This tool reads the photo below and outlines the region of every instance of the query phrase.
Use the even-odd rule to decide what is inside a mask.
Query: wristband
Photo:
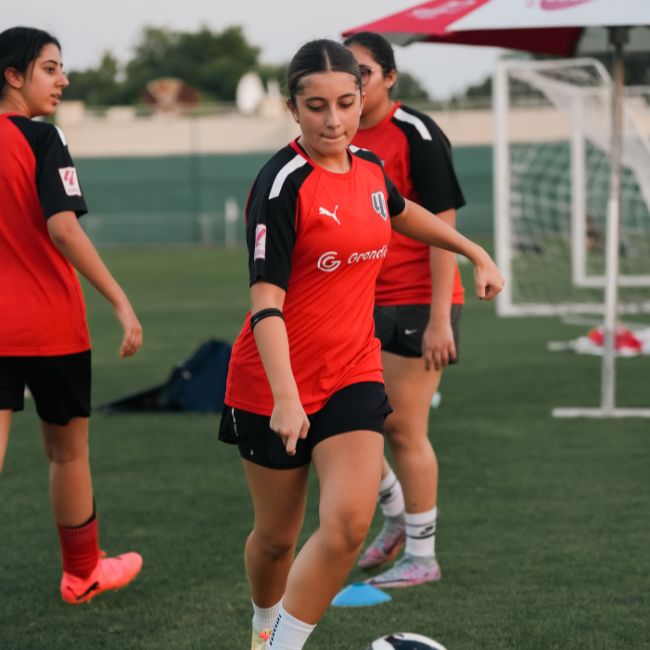
[[[266,318],[271,317],[278,317],[284,320],[283,314],[281,310],[277,308],[267,308],[259,311],[251,315],[250,320],[251,332],[259,322]]]

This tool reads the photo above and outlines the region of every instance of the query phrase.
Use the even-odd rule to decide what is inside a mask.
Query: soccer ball
[[[368,650],[446,650],[441,644],[434,640],[418,634],[410,633],[396,633],[382,637],[376,640],[369,646]]]

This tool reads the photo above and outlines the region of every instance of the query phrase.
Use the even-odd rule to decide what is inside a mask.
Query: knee
[[[385,430],[386,438],[392,450],[395,454],[404,453],[416,453],[419,455],[430,456],[432,452],[432,447],[428,437],[428,429],[420,426],[402,421],[394,420],[396,421],[386,423]]]
[[[363,516],[359,513],[351,512],[346,512],[340,514],[335,521],[320,526],[323,531],[333,552],[346,555],[358,553],[364,542],[370,523],[367,517]]]
[[[398,421],[394,421],[392,422],[386,422],[385,429],[385,434],[392,450],[396,451],[407,450],[413,447],[417,442],[416,437],[409,432],[408,428]]]
[[[289,554],[293,554],[294,552],[297,540],[292,536],[280,531],[267,532],[254,529],[249,536],[249,543],[253,544],[268,558],[273,561],[281,560]]]
[[[45,450],[48,460],[53,463],[60,464],[68,464],[82,461],[88,463],[89,455],[89,448],[87,443],[78,444],[74,444],[69,441],[55,440],[45,438]]]

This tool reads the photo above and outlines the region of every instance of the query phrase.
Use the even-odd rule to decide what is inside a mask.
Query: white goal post
[[[506,60],[498,63],[493,88],[495,123],[494,170],[496,259],[506,278],[506,286],[497,299],[497,311],[501,316],[603,313],[605,277],[605,240],[610,173],[611,125],[611,77],[599,61],[585,58],[553,61]],[[650,120],[650,89],[628,89],[623,106],[623,144],[622,148],[620,272],[618,280],[621,312],[650,312]]]

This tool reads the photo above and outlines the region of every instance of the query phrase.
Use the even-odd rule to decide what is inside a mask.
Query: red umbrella
[[[639,415],[650,417],[650,409],[615,409],[615,332],[618,297],[618,270],[623,84],[623,48],[650,51],[650,1],[643,0],[432,0],[364,25],[345,31],[344,37],[364,30],[382,33],[392,42],[402,45],[420,42],[493,46],[565,56],[572,56],[579,52],[606,51],[608,42],[614,49],[612,105],[611,154],[611,175],[607,230],[605,301],[605,342],[603,358],[601,409],[575,409],[557,414],[566,415],[608,416]]]
[[[650,3],[646,0],[516,0],[432,0],[380,19],[345,31],[344,37],[362,31],[371,31],[384,34],[392,43],[403,45],[418,42],[436,42],[455,44],[492,46],[566,56],[572,56],[582,51],[605,51],[607,43],[605,27],[643,25],[650,24]],[[650,37],[647,32],[634,29],[631,34],[635,49],[650,49]]]

